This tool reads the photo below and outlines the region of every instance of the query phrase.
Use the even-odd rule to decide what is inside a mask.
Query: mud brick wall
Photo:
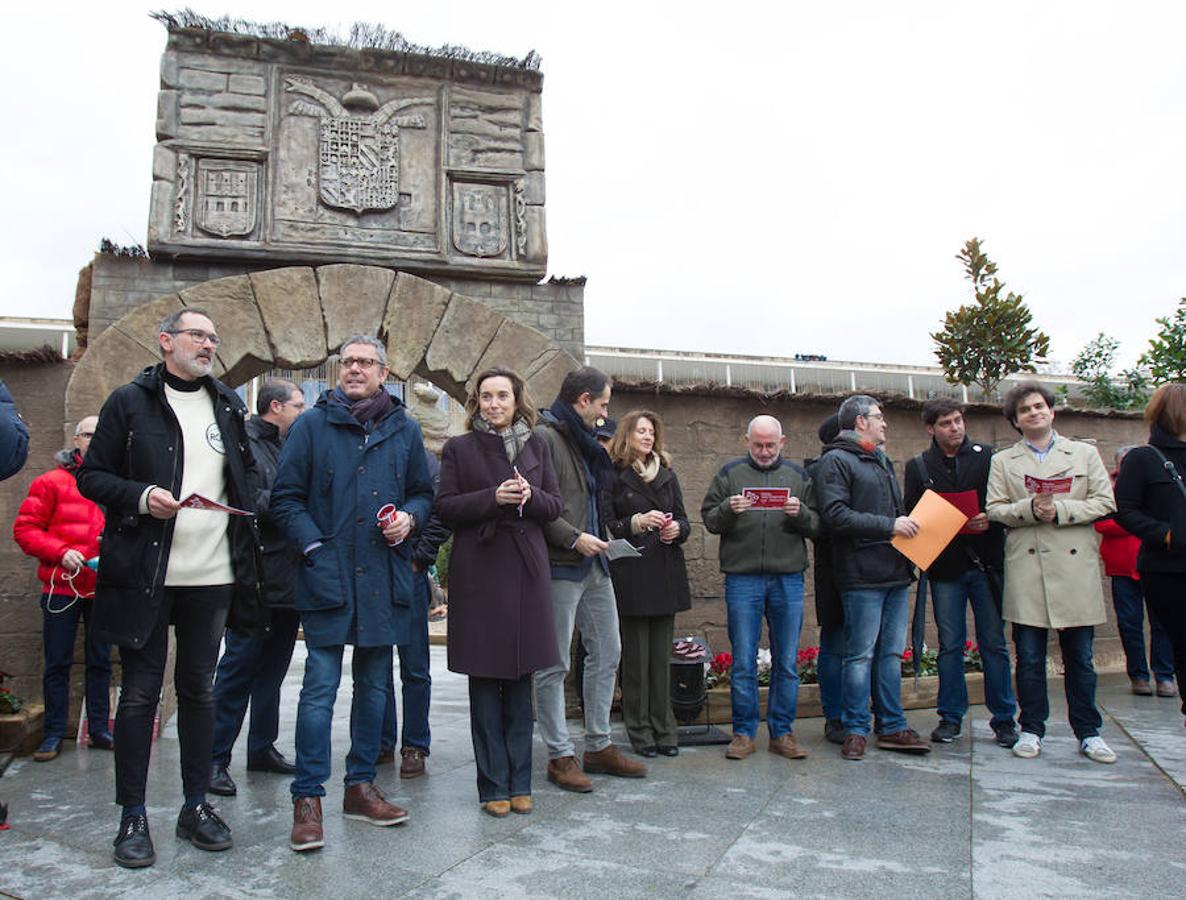
[[[635,407],[650,409],[661,418],[692,525],[692,534],[685,546],[693,599],[692,609],[677,616],[676,633],[706,635],[714,652],[730,650],[724,596],[724,579],[718,568],[718,538],[704,530],[699,509],[712,476],[726,460],[746,453],[742,437],[749,419],[764,412],[780,419],[787,437],[784,455],[797,463],[819,455],[818,424],[838,408],[839,398],[794,398],[767,400],[730,395],[708,388],[696,393],[658,393],[654,390],[618,384],[614,390],[610,414],[617,419]],[[1108,416],[1059,409],[1055,427],[1064,436],[1094,440],[1109,470],[1117,447],[1145,442],[1147,432],[1140,418]],[[901,482],[904,463],[927,447],[930,440],[920,423],[918,402],[887,401],[888,449]],[[967,414],[968,434],[975,440],[1006,446],[1019,438],[997,410],[972,409]],[[1123,668],[1124,658],[1110,601],[1110,587],[1101,567],[1109,621],[1096,630],[1095,657],[1100,668]],[[805,618],[801,646],[818,645],[818,629],[814,608],[814,587],[810,566],[806,574]],[[932,611],[928,611],[927,645],[935,649],[939,645]],[[974,625],[969,614],[968,635],[974,638]],[[1052,656],[1057,656],[1057,642],[1051,641]],[[762,646],[767,646],[764,628]]]

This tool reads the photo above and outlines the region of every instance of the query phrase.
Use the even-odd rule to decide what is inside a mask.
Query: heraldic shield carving
[[[507,248],[509,234],[508,212],[509,206],[506,187],[493,184],[453,183],[453,242],[458,251],[469,256],[482,257],[492,257],[504,254]]]
[[[201,230],[222,237],[249,235],[256,227],[258,186],[258,166],[253,163],[202,159],[198,164],[196,223]]]
[[[327,206],[357,212],[387,210],[398,205],[400,156],[399,128],[426,128],[424,117],[420,115],[397,115],[402,109],[435,103],[432,98],[412,98],[392,100],[382,105],[374,94],[357,82],[340,100],[306,79],[289,76],[285,78],[287,91],[305,95],[315,101],[295,100],[289,106],[290,114],[314,116],[320,119],[318,183],[320,200]]]

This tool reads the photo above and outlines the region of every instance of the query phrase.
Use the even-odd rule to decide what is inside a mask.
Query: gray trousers
[[[575,755],[575,749],[568,733],[565,711],[564,681],[571,664],[570,651],[574,627],[579,628],[586,651],[583,686],[585,738],[585,751],[595,752],[610,745],[610,714],[621,647],[616,602],[610,578],[596,562],[582,581],[553,580],[551,584],[557,644],[562,664],[535,672],[537,725],[548,751],[549,760]]]

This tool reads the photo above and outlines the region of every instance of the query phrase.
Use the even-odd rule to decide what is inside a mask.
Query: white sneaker
[[[1041,750],[1042,739],[1036,734],[1024,731],[1022,731],[1017,742],[1012,748],[1015,756],[1028,759],[1039,757]]]
[[[1081,743],[1081,753],[1096,762],[1108,764],[1115,763],[1117,759],[1115,752],[1111,750],[1102,738],[1098,736],[1093,736],[1084,739]]]

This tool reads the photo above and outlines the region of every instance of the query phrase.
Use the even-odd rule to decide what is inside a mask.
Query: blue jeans
[[[324,784],[331,772],[331,731],[333,708],[341,677],[343,645],[324,647],[308,647],[296,726],[296,774],[290,790],[293,798],[325,796]],[[375,647],[354,647],[352,660],[353,692],[350,721],[351,748],[346,760],[345,786],[374,782],[376,759],[379,752],[387,682],[392,666],[392,650],[390,646]]]
[[[75,639],[79,618],[84,622],[86,672],[85,691],[88,730],[91,735],[109,732],[109,689],[111,673],[110,645],[96,640],[90,627],[91,601],[43,593],[41,600],[43,615],[43,642],[45,665],[43,680],[44,714],[44,739],[62,739],[66,735],[69,703],[69,674],[74,656]]]
[[[418,748],[428,755],[431,741],[429,718],[431,686],[428,629],[428,609],[430,598],[429,577],[426,573],[414,574],[420,589],[413,602],[410,621],[410,638],[408,642],[397,646],[403,706],[402,748]],[[397,744],[398,718],[395,700],[393,672],[389,671],[386,703],[383,722],[381,750],[393,750]]]
[[[819,654],[817,660],[817,670],[820,700],[824,717],[828,720],[840,720],[842,716],[842,670],[845,645],[843,624],[835,627],[820,627],[819,640]]]
[[[492,679],[469,676],[469,687],[471,731],[477,772],[477,783],[480,802],[531,795],[532,740],[533,736],[532,701],[533,675],[528,674],[518,679]]]
[[[966,714],[969,705],[963,661],[966,638],[966,603],[971,602],[975,625],[976,638],[983,664],[985,703],[991,713],[993,725],[1012,724],[1016,706],[1011,683],[1010,660],[1003,628],[1003,621],[986,574],[973,568],[956,580],[930,582],[939,641],[938,665],[939,683],[937,711],[941,719],[959,723]]]
[[[1095,705],[1096,674],[1093,667],[1092,649],[1094,632],[1092,625],[1057,630],[1065,670],[1064,686],[1068,707],[1068,718],[1073,731],[1079,740],[1099,734],[1102,719]],[[1014,623],[1013,633],[1017,657],[1016,666],[1017,695],[1020,707],[1019,723],[1022,730],[1042,737],[1045,733],[1045,722],[1049,715],[1049,702],[1046,683],[1047,629]]]
[[[757,652],[763,616],[767,621],[772,665],[767,710],[767,722],[770,738],[775,739],[791,731],[796,716],[799,681],[797,661],[799,639],[803,618],[803,573],[762,575],[726,574],[725,580],[728,628],[734,659],[731,682],[732,724],[734,733],[754,738],[757,731],[760,710],[757,677]]]
[[[847,590],[842,592],[845,620],[845,652],[842,675],[842,722],[847,734],[869,735],[870,729],[870,694],[879,716],[879,733],[895,733],[907,729],[908,725],[901,706],[900,690],[901,676],[901,657],[904,650],[909,609],[907,585],[894,587]]]
[[[1145,604],[1141,582],[1124,576],[1113,576],[1111,580],[1113,605],[1116,613],[1119,632],[1126,658],[1126,668],[1129,679],[1149,681],[1151,667],[1157,682],[1171,682],[1174,677],[1173,650],[1171,641],[1157,616],[1149,609],[1150,633],[1150,653],[1148,666],[1145,657],[1144,626]]]
[[[212,763],[224,767],[230,765],[233,746],[238,737],[250,702],[250,718],[247,748],[248,762],[272,748],[278,736],[281,687],[290,663],[299,624],[299,615],[291,609],[271,609],[269,631],[260,635],[244,635],[228,630],[225,635],[225,649],[217,667],[214,685],[215,714]]]

